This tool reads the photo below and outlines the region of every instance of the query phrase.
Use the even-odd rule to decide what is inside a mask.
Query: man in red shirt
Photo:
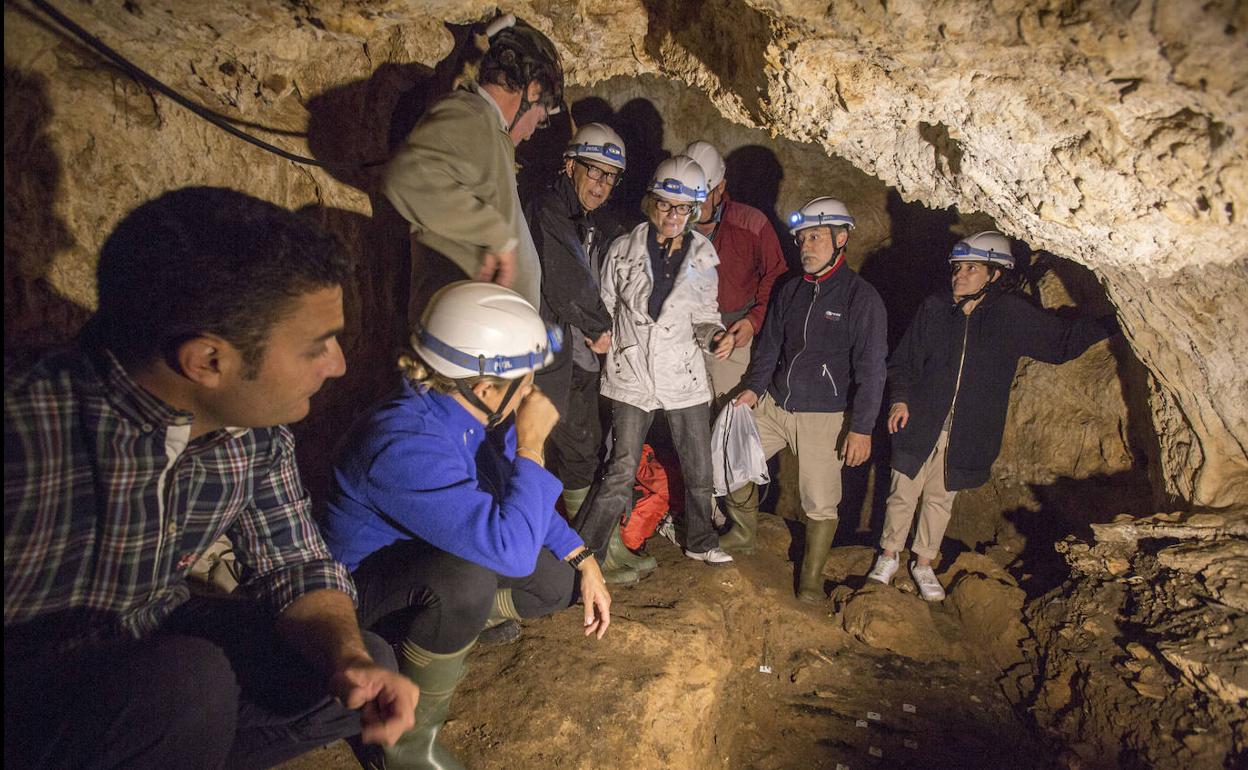
[[[681,153],[693,158],[705,171],[709,193],[696,229],[711,240],[720,259],[718,301],[722,323],[734,334],[735,348],[727,359],[717,360],[708,354],[706,361],[716,403],[737,386],[749,365],[751,344],[756,333],[761,328],[774,282],[787,271],[778,237],[767,216],[756,208],[731,199],[726,192],[725,163],[717,149],[707,141],[694,141]]]

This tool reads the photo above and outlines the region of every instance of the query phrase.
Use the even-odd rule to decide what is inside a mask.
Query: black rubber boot
[[[719,544],[722,549],[734,555],[748,555],[754,553],[756,546],[756,536],[758,521],[759,505],[758,486],[748,482],[746,487],[727,494],[724,498],[726,512],[734,524],[729,532],[719,538]]]
[[[811,603],[822,603],[825,599],[823,570],[826,564],[831,546],[838,524],[838,518],[818,521],[807,519],[805,537],[805,547],[803,561],[800,569],[797,595],[800,601]]]

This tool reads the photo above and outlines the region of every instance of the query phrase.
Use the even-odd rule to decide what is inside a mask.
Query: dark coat
[[[598,273],[590,265],[597,264],[618,232],[606,230],[593,215],[585,212],[578,199],[571,178],[561,174],[552,186],[534,198],[526,210],[527,221],[542,265],[541,314],[544,319],[563,326],[566,334],[569,326],[575,326],[589,338],[594,339],[611,328],[612,320],[600,297]],[[584,246],[590,244],[588,253]]]
[[[948,414],[953,410],[945,472],[945,487],[951,491],[974,488],[989,480],[992,465],[999,453],[1011,388],[1019,359],[1024,356],[1056,365],[1077,358],[1092,345],[1119,330],[1114,315],[1065,321],[1012,294],[990,294],[967,316],[954,307],[950,292],[940,292],[925,299],[889,362],[888,375],[892,403],[907,403],[909,414],[907,425],[892,436],[892,467],[913,479],[935,446]]]

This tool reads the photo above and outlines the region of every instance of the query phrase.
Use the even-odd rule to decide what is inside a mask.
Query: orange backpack
[[[684,495],[683,485],[678,461],[671,450],[664,449],[657,452],[650,444],[644,444],[634,489],[641,496],[630,513],[625,515],[621,532],[622,540],[628,548],[636,550],[654,533],[660,521],[669,511],[678,512],[683,511]]]

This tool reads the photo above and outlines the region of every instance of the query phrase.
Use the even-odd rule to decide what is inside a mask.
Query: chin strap
[[[966,296],[961,298],[956,298],[951,311],[955,316],[958,312],[962,312],[965,305],[971,302],[979,299],[985,296],[988,291],[988,284],[973,295]]]
[[[492,410],[480,399],[472,389],[467,386],[464,380],[455,380],[455,386],[458,392],[475,407],[487,415],[487,428],[491,429],[497,426],[502,421],[507,407],[520,385],[523,377],[511,380],[497,408]]]

